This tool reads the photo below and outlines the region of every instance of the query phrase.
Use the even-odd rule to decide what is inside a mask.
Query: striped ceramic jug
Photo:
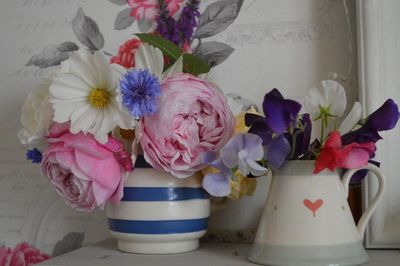
[[[199,238],[206,233],[210,211],[210,201],[208,195],[201,187],[201,178],[198,174],[184,179],[179,179],[168,173],[155,170],[144,161],[143,157],[139,157],[135,165],[135,170],[130,174],[125,182],[124,193],[120,205],[108,204],[107,209],[108,222],[111,233],[118,241],[118,249],[125,252],[149,254],[163,254],[185,252],[197,249],[199,245]]]

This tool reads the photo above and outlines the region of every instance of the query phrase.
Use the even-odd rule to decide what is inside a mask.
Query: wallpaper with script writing
[[[119,45],[129,38],[137,30],[134,26],[118,31],[114,29],[115,17],[124,7],[113,4],[107,0],[1,0],[0,5],[0,207],[0,244],[12,246],[21,241],[27,241],[51,254],[55,244],[70,232],[85,233],[85,243],[98,241],[108,237],[104,212],[98,211],[87,214],[69,209],[57,195],[44,177],[40,176],[40,169],[25,161],[25,150],[20,144],[16,136],[20,128],[19,119],[20,108],[27,93],[38,84],[45,71],[37,67],[25,65],[32,56],[41,52],[46,47],[68,41],[79,43],[72,31],[71,21],[80,7],[97,22],[105,38],[104,50],[111,54],[115,54]],[[241,94],[261,105],[263,93],[275,87],[281,89],[286,95],[301,101],[302,97],[309,88],[333,72],[343,75],[341,82],[346,88],[350,103],[356,98],[357,90],[354,44],[349,46],[349,38],[354,30],[348,28],[343,1],[339,0],[245,0],[240,14],[235,22],[227,30],[212,38],[232,46],[235,50],[224,63],[216,67],[219,83],[225,91]],[[229,205],[228,209],[213,214],[210,224],[212,230],[229,230],[238,231],[249,230],[256,227],[257,220],[266,195],[268,179],[261,179],[255,196]],[[354,1],[349,1],[349,8],[354,27]],[[204,0],[202,8],[214,0]]]

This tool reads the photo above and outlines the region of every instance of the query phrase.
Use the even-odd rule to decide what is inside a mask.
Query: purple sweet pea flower
[[[282,134],[291,126],[295,126],[298,114],[302,106],[297,102],[293,100],[284,99],[280,92],[276,89],[274,89],[265,95],[263,103],[263,109],[265,117],[266,123],[272,131],[278,134]]]
[[[268,145],[264,147],[265,150],[264,159],[268,161],[268,165],[272,167],[270,168],[276,169],[281,167],[287,158],[291,151],[291,147],[290,144],[283,134],[272,139],[272,140]]]
[[[263,145],[268,145],[271,141],[274,133],[268,125],[265,118],[259,115],[248,113],[246,113],[245,118],[245,122],[246,126],[251,127],[248,132],[260,136],[263,141]]]
[[[285,136],[285,132],[291,127],[295,127],[296,125],[298,114],[302,106],[296,101],[285,99],[283,97],[277,89],[274,89],[265,95],[263,105],[263,109],[265,117],[253,114],[246,114],[245,119],[245,124],[250,127],[249,133],[256,134],[262,138],[265,152],[264,157],[272,168],[279,168],[284,162],[290,153],[291,149],[291,146],[288,140]]]
[[[395,102],[391,99],[388,99],[385,103],[368,117],[366,122],[364,126],[372,130],[379,131],[383,131],[393,129],[396,125],[400,117],[400,115],[398,107]]]
[[[203,154],[203,163],[211,166],[221,171],[217,173],[210,173],[206,175],[203,179],[202,184],[203,188],[211,195],[218,197],[222,197],[226,196],[230,194],[231,190],[229,182],[232,174],[229,168],[225,166],[222,160],[218,158],[217,153],[212,151],[208,151]]]
[[[258,136],[254,134],[248,133],[250,134],[239,134],[230,139],[228,143],[220,150],[221,158],[224,164],[231,169],[238,166],[240,171],[243,176],[248,176],[250,173],[254,176],[260,176],[266,173],[267,169],[258,164],[257,162],[263,159],[264,152],[262,145],[263,140]]]
[[[294,150],[292,150],[292,154],[290,159],[294,160],[297,159],[303,155],[307,154],[309,151],[310,142],[311,136],[312,124],[310,116],[308,113],[302,115],[299,121],[299,126],[294,129],[294,133],[292,134],[287,133],[285,136],[289,141],[290,144]],[[293,144],[293,140],[295,140],[294,147]]]
[[[342,136],[342,139],[344,146],[353,142],[361,143],[372,142],[370,141],[376,142],[382,138],[377,131],[384,131],[389,130],[395,127],[400,117],[399,109],[395,102],[391,99],[388,99],[383,105],[374,112],[370,114],[365,123],[358,129],[354,131],[348,133]]]

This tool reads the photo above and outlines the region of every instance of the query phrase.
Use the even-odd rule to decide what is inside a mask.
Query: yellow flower
[[[230,180],[231,193],[227,196],[232,200],[236,200],[240,199],[243,195],[249,196],[253,195],[255,191],[257,183],[257,180],[254,178],[243,177],[238,169],[235,173],[235,178]]]
[[[249,129],[250,128],[245,125],[245,117],[246,113],[256,114],[260,115],[254,107],[250,107],[252,108],[248,110],[238,114],[237,116],[236,114],[236,125],[235,132],[236,134],[243,133],[247,133]]]

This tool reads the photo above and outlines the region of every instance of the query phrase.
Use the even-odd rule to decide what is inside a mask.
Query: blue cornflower
[[[37,164],[41,163],[42,161],[42,154],[37,148],[33,148],[35,149],[29,150],[26,153],[26,157],[27,159],[32,161],[32,163]]]
[[[126,73],[120,81],[120,88],[122,96],[122,105],[127,108],[131,115],[137,118],[142,116],[151,114],[157,111],[157,104],[156,97],[160,95],[161,93],[160,83],[158,78],[150,73],[150,71],[146,69],[141,69],[137,70],[133,70]]]

